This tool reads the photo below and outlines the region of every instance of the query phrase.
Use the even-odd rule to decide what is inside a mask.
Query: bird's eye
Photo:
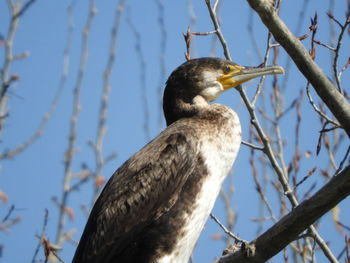
[[[229,73],[231,69],[230,68],[229,66],[224,66],[223,71],[225,74]]]

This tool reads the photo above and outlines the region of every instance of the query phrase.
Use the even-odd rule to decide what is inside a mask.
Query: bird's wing
[[[106,262],[132,241],[128,238],[139,231],[153,220],[157,218],[170,209],[177,199],[180,191],[196,164],[195,156],[196,146],[193,139],[194,132],[190,130],[174,132],[169,128],[128,160],[116,171],[107,184],[95,204],[89,218],[72,263],[91,262]]]

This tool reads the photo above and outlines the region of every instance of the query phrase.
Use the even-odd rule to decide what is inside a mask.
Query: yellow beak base
[[[224,89],[235,87],[241,84],[254,78],[260,77],[262,76],[269,75],[284,74],[284,70],[283,68],[279,66],[257,67],[245,67],[236,65],[232,67],[230,72],[226,73],[225,73],[217,79],[222,85]]]

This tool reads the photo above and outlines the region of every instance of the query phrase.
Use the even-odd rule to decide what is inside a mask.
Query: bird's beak
[[[225,90],[229,88],[235,87],[241,84],[254,78],[267,75],[284,74],[284,70],[283,68],[279,66],[257,67],[245,67],[237,65],[235,65],[230,67],[231,71],[226,74],[225,73],[217,79],[222,85]]]

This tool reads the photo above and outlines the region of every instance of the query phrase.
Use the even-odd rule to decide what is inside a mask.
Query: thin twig
[[[327,11],[327,16],[332,20],[341,28],[344,26],[334,17],[332,13],[328,12]]]
[[[18,146],[11,150],[7,150],[0,154],[0,159],[9,159],[13,158],[25,150],[31,145],[38,139],[39,139],[44,132],[46,126],[52,115],[56,109],[58,103],[65,86],[65,84],[68,72],[68,67],[69,53],[71,42],[72,29],[73,25],[70,23],[68,31],[68,38],[67,45],[64,52],[64,62],[62,74],[61,78],[60,83],[55,93],[50,106],[47,112],[43,116],[39,125],[36,131],[26,140]],[[71,12],[70,8],[68,8],[68,12],[72,13]]]
[[[216,34],[218,37],[220,41],[223,48],[224,53],[225,57],[229,60],[232,60],[227,43],[224,37],[223,36],[215,11],[212,7],[211,4],[210,0],[205,0],[210,15],[215,29]],[[216,4],[215,6],[217,6]]]
[[[207,36],[212,34],[216,34],[216,33],[215,29],[214,31],[202,32],[191,32],[192,35],[203,36]]]
[[[299,135],[300,137],[300,131],[302,116],[300,109],[302,100],[304,95],[303,94],[303,90],[301,90],[299,95],[299,99],[295,99],[295,103],[291,103],[294,104],[296,111],[296,116],[295,135],[295,149],[294,154],[292,160],[290,164],[290,168],[293,167],[294,174],[293,177],[293,181],[296,182],[298,173],[299,171],[299,164],[301,157],[300,150],[300,146],[299,144],[300,140]]]
[[[331,165],[333,169],[337,169],[338,166],[337,166],[333,150],[331,147],[330,143],[330,139],[327,133],[322,131],[320,132],[323,133],[323,139],[324,145],[328,153],[329,158],[330,162]]]
[[[185,57],[186,61],[189,61],[191,58],[191,53],[190,53],[191,51],[190,47],[192,39],[192,36],[190,28],[188,27],[186,34],[184,32],[183,35],[185,41],[186,47]]]
[[[330,118],[319,109],[314,102],[310,92],[310,83],[308,82],[306,86],[306,92],[309,102],[315,111],[323,118],[327,121],[332,124],[336,127],[341,127],[341,125],[337,122],[333,120]]]
[[[106,131],[107,112],[108,108],[109,94],[111,90],[110,77],[116,57],[117,36],[119,31],[121,16],[124,10],[125,0],[120,0],[116,8],[113,26],[111,32],[110,45],[109,54],[103,76],[103,87],[100,102],[100,106],[99,111],[97,132],[95,142],[93,145],[95,156],[95,160],[96,166],[95,171],[93,174],[94,182],[101,176],[105,161],[102,150],[104,138]],[[94,203],[101,187],[102,186],[95,183],[94,191],[92,196],[91,205]]]
[[[330,123],[327,121],[325,121],[323,125],[322,130],[321,130],[319,135],[317,144],[316,149],[316,156],[320,153],[322,145],[322,136],[325,134],[321,131],[325,130],[325,127]]]
[[[350,151],[350,146],[348,146],[347,150],[344,156],[344,157],[340,163],[339,167],[338,168],[335,173],[336,176],[343,168],[344,164],[348,158]]]
[[[247,243],[247,241],[242,239],[235,235],[231,232],[221,223],[217,217],[216,217],[211,213],[210,212],[210,217],[218,224],[225,233],[235,240],[235,242],[240,243]]]
[[[228,191],[224,191],[223,187],[220,192],[220,196],[221,196],[225,207],[226,219],[227,230],[231,232],[233,231],[234,226],[236,222],[236,214],[231,204],[232,196],[234,192],[233,189],[233,183],[231,179],[230,182],[230,186],[228,187]],[[229,246],[230,244],[230,240],[229,236],[225,236],[226,241],[226,245]],[[230,179],[232,178],[231,176]]]
[[[77,126],[78,116],[80,109],[80,93],[82,86],[82,82],[84,75],[88,54],[88,39],[94,16],[96,12],[95,4],[95,0],[90,0],[87,18],[85,26],[82,32],[82,46],[81,50],[79,67],[76,80],[75,86],[73,92],[73,108],[70,121],[70,126],[68,146],[66,152],[65,151],[64,166],[63,191],[60,204],[58,224],[56,236],[56,244],[60,244],[65,240],[62,240],[63,235],[64,231],[65,217],[65,208],[70,190],[71,185],[72,173],[72,166],[73,158],[75,151],[75,147],[77,130]]]
[[[271,48],[271,36],[273,36],[269,33],[268,33],[266,42],[266,46],[264,58],[262,63],[261,66],[266,66],[267,62],[268,59],[270,54]],[[258,98],[262,90],[263,85],[265,81],[265,76],[262,76],[259,81],[259,83],[257,87],[254,95],[252,101],[251,99],[251,104],[254,105],[255,105]]]
[[[288,177],[288,173],[286,163],[285,165],[284,150],[284,145],[281,133],[280,124],[279,119],[280,121],[280,117],[282,110],[283,103],[282,101],[280,88],[278,84],[277,77],[275,74],[273,77],[273,84],[272,95],[274,98],[274,100],[272,100],[272,105],[274,116],[273,122],[272,123],[276,139],[277,140],[276,145],[276,150],[275,155],[278,159],[280,164],[281,169],[282,169],[285,176],[286,177]],[[278,49],[274,49],[274,54],[273,59],[275,64],[276,64],[278,55]]]
[[[1,81],[0,94],[0,116],[6,116],[7,114],[6,110],[7,102],[6,94],[10,86],[10,82],[14,79],[11,77],[9,77],[9,73],[11,64],[15,57],[13,54],[13,46],[14,38],[18,25],[20,16],[24,14],[35,1],[36,0],[30,0],[22,6],[20,1],[15,2],[15,3],[11,0],[6,0],[10,11],[11,20],[8,29],[7,37],[4,42],[5,42],[5,52],[4,56],[5,58],[0,74]],[[0,118],[0,132],[2,128],[5,118]]]
[[[8,29],[7,36],[5,40],[4,61],[0,73],[1,82],[0,93],[0,117],[7,116],[7,105],[8,99],[6,94],[10,86],[11,77],[9,77],[10,68],[13,60],[13,45],[15,34],[16,33],[19,21],[19,17],[13,19],[16,13],[20,10],[20,6],[19,2],[13,3],[12,0],[7,1],[10,10],[11,20]],[[6,118],[0,118],[0,132],[2,131]]]
[[[2,223],[6,222],[9,218],[15,209],[15,206],[13,205],[11,205],[7,213],[2,220]]]
[[[264,151],[265,149],[264,147],[258,146],[253,144],[249,142],[243,141],[242,139],[241,144],[249,147],[255,150]]]
[[[16,19],[24,14],[28,9],[36,0],[30,0],[26,2],[23,6],[12,18],[12,19]]]
[[[254,31],[254,27],[255,29],[253,22],[254,22],[254,18],[253,14],[254,14],[252,9],[249,9],[249,16],[247,26],[248,33],[250,38],[251,38],[251,43],[252,41],[253,48],[258,57],[258,58],[260,62],[263,58],[259,48],[258,42],[255,36]]]
[[[260,183],[258,179],[258,172],[257,167],[255,163],[255,155],[256,151],[252,148],[251,147],[250,153],[249,162],[252,172],[253,177],[255,182],[256,188],[259,194],[264,194],[266,188],[263,188]],[[266,202],[267,198],[265,200],[261,198],[259,200],[262,205],[259,205],[259,213],[263,218],[264,214],[264,210],[265,206],[264,205],[266,204],[269,211],[271,211],[269,209],[270,205]],[[249,143],[252,143],[254,135],[254,133],[252,125],[250,125],[249,128]],[[263,221],[261,220],[260,219],[257,231],[258,234],[262,232],[263,230]],[[264,165],[261,167],[265,167]]]
[[[315,172],[317,168],[315,166],[308,174],[303,177],[300,181],[295,184],[295,186],[294,186],[292,191],[294,191],[295,192],[297,188],[298,187],[303,183]]]
[[[164,5],[162,1],[160,0],[155,0],[158,10],[158,22],[160,33],[160,40],[159,59],[160,69],[159,74],[158,93],[159,101],[158,106],[159,104],[158,124],[158,128],[160,129],[164,122],[163,113],[162,115],[163,109],[162,94],[166,76],[166,66],[165,62],[167,42],[167,31],[165,25],[165,14]]]
[[[79,181],[74,184],[71,185],[70,190],[71,192],[74,191],[78,190],[84,183],[88,182],[88,181],[93,175],[93,173],[89,172],[87,172],[89,173],[85,176],[81,178],[80,179]]]
[[[220,3],[220,0],[215,0],[213,7],[213,12],[216,13],[217,13],[217,10]]]
[[[331,46],[321,42],[317,40],[313,39],[312,42],[324,47],[332,51],[334,51],[337,49]]]
[[[348,67],[350,64],[350,56],[345,64],[340,70],[338,74],[339,79],[340,79],[343,73]]]
[[[36,258],[39,252],[40,248],[41,247],[43,238],[45,237],[46,229],[48,221],[48,209],[45,209],[44,218],[44,220],[40,237],[34,253],[31,263],[35,263],[37,261]]]
[[[250,158],[249,162],[251,167],[252,167],[253,173],[253,178],[255,183],[256,189],[260,197],[262,204],[264,204],[266,207],[270,215],[269,219],[271,219],[275,222],[277,221],[272,208],[268,201],[267,196],[266,198],[265,192],[258,179],[258,176],[256,167],[254,161],[254,155],[255,151],[253,150],[251,150]]]
[[[150,135],[149,120],[149,105],[147,95],[146,74],[146,63],[142,49],[141,40],[141,36],[139,32],[132,22],[130,13],[130,9],[127,18],[127,22],[135,38],[135,50],[138,57],[139,64],[140,68],[139,73],[140,71],[140,77],[141,97],[143,108],[143,113],[144,117],[143,124],[143,128],[145,136],[146,141],[149,141],[151,137]]]
[[[346,19],[343,25],[339,25],[341,26],[341,30],[339,35],[338,38],[337,45],[335,50],[335,54],[333,62],[333,67],[334,79],[335,77],[337,87],[340,92],[343,93],[341,86],[340,79],[338,72],[338,63],[339,53],[342,43],[343,36],[346,29],[350,23],[350,12],[349,12],[346,17]],[[336,21],[335,19],[333,16],[333,20]],[[339,21],[338,23],[340,24]]]
[[[311,0],[304,0],[299,12],[299,15],[297,20],[298,22],[295,29],[295,35],[297,36],[301,33],[302,27],[306,14],[307,7],[310,1]],[[290,74],[291,64],[292,61],[288,55],[286,58],[286,63],[284,67],[285,73],[281,86],[281,90],[285,90],[286,89]],[[299,40],[301,40],[304,38],[302,37],[298,37]],[[276,44],[280,45],[277,43],[276,43]]]

